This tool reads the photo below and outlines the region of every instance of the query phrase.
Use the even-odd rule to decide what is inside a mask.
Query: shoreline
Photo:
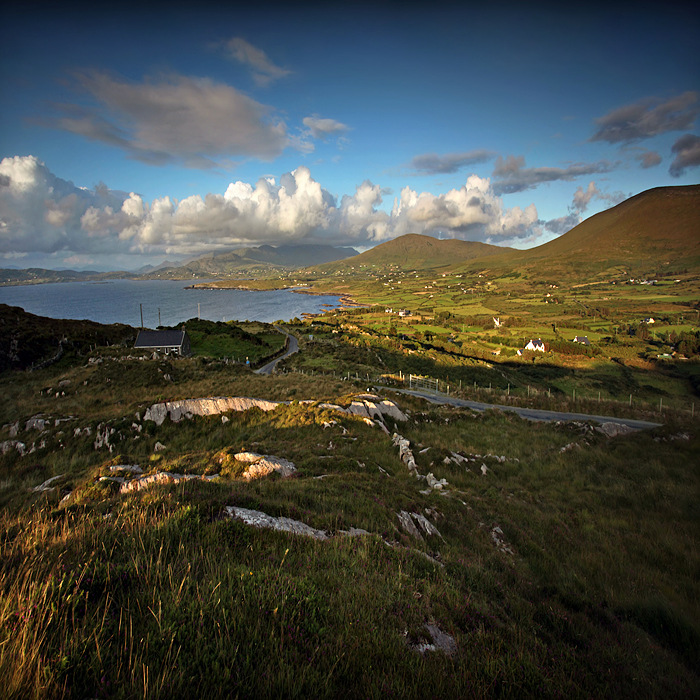
[[[337,297],[338,301],[338,305],[316,314],[304,314],[305,317],[309,317],[320,316],[329,311],[337,309],[358,308],[369,305],[357,302],[349,293],[338,293],[319,291],[315,291],[312,287],[288,286],[288,285],[272,287],[268,289],[262,289],[249,286],[244,284],[220,286],[220,283],[203,283],[199,284],[195,283],[185,287],[185,289],[210,290],[217,291],[235,290],[259,292],[272,291],[289,291],[293,293],[314,296],[328,296]]]

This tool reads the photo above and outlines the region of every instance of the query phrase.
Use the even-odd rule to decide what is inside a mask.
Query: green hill
[[[238,249],[230,252],[208,254],[178,266],[157,269],[147,273],[144,277],[157,278],[182,278],[235,275],[261,275],[326,263],[357,255],[357,251],[351,248],[341,248],[317,244],[287,245],[276,246],[266,245]]]
[[[558,238],[535,248],[522,251],[511,250],[489,260],[484,264],[497,269],[516,269],[522,273],[553,273],[563,277],[581,276],[596,277],[625,272],[631,277],[696,268],[700,267],[700,185],[657,188],[643,192],[610,209],[594,215]]]
[[[429,269],[445,267],[453,264],[502,253],[510,249],[478,242],[464,241],[455,239],[439,240],[427,235],[408,234],[379,245],[359,255],[336,263],[323,265],[318,269],[328,272],[363,268],[386,268],[397,266],[406,269]]]

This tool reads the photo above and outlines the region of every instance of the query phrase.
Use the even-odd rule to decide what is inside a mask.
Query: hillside
[[[604,430],[582,422],[528,422],[508,413],[435,406],[386,388],[366,394],[367,380],[292,371],[269,377],[215,357],[139,359],[119,349],[93,346],[88,357],[74,356],[35,372],[0,372],[0,636],[0,675],[7,698],[424,698],[699,697],[700,691],[697,494],[700,483],[697,421],[631,433]],[[343,371],[378,362],[378,347],[352,346],[332,331],[319,343],[320,325],[297,324],[303,358],[312,344],[339,355]],[[51,335],[54,321],[34,318],[36,334]],[[400,351],[393,362],[418,359]],[[385,348],[381,365],[388,365],[393,355]],[[5,324],[4,336],[18,330]]]
[[[539,274],[552,273],[565,277],[587,275],[594,277],[604,275],[620,275],[624,272],[633,277],[700,267],[700,184],[691,186],[655,188],[641,193],[612,208],[594,215],[558,238],[535,248],[522,251],[508,251],[488,261],[488,267],[503,270],[508,269]]]
[[[34,366],[50,364],[68,353],[87,353],[92,346],[121,345],[130,348],[137,332],[129,326],[122,324],[105,325],[85,320],[66,320],[45,318],[28,313],[21,308],[0,304],[0,373],[9,370],[24,370]]]
[[[284,245],[278,246],[264,245],[239,249],[223,253],[208,254],[183,264],[165,268],[159,267],[143,276],[149,278],[183,278],[217,276],[263,275],[331,262],[357,255],[357,251],[351,248],[339,248],[331,246],[307,244],[309,245]]]
[[[399,266],[405,270],[414,269],[419,270],[445,267],[456,263],[503,253],[511,249],[482,243],[455,239],[439,240],[430,236],[418,234],[408,234],[379,245],[355,257],[337,263],[320,266],[318,269],[327,273],[352,269],[370,268],[381,269]]]

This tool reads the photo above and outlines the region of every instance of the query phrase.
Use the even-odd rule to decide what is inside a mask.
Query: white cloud
[[[380,242],[407,233],[441,234],[472,240],[500,242],[527,238],[539,233],[537,210],[534,205],[504,209],[489,180],[471,175],[463,186],[438,195],[404,188],[389,212],[383,208],[384,189],[368,181],[359,184],[353,194],[343,196],[339,202],[315,180],[306,166],[282,175],[277,182],[268,176],[253,184],[239,181],[229,184],[223,194],[194,195],[178,201],[165,196],[147,204],[138,194],[110,191],[104,184],[87,191],[55,176],[35,157],[5,158],[0,164],[0,255],[32,253],[75,255],[192,255],[244,245],[308,242],[361,246]]]
[[[175,74],[153,80],[132,82],[98,71],[76,75],[79,85],[94,101],[91,106],[57,105],[61,115],[50,121],[50,125],[121,148],[134,158],[152,164],[180,163],[193,168],[205,169],[227,164],[231,157],[250,156],[270,160],[280,155],[289,142],[285,122],[273,116],[271,108],[261,104],[228,85],[205,78],[193,78]]]
[[[254,79],[259,85],[264,86],[273,81],[289,75],[292,71],[280,67],[274,64],[264,51],[254,46],[249,42],[241,37],[234,37],[226,43],[226,49],[230,56],[236,60],[252,69]]]

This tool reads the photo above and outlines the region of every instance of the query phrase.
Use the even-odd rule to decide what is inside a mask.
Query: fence
[[[409,387],[412,389],[422,389],[435,392],[439,392],[439,380],[437,379],[417,375],[409,374]],[[446,386],[443,381],[443,387]]]

